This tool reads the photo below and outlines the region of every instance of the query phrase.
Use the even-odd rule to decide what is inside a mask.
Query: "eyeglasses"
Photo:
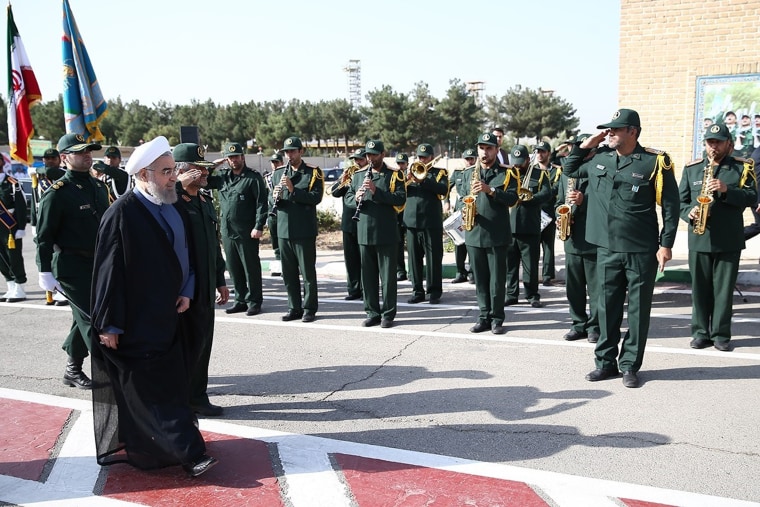
[[[163,177],[175,176],[179,174],[179,169],[175,167],[176,168],[166,168],[158,170]],[[150,171],[153,172],[158,171],[155,169],[150,169],[146,168],[146,171]]]

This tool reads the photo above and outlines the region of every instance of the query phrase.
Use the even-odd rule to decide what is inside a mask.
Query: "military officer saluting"
[[[464,170],[463,181],[468,183],[463,190],[463,196],[474,196],[474,227],[465,233],[465,241],[474,277],[479,309],[478,321],[469,332],[478,333],[490,330],[495,334],[504,334],[506,330],[503,325],[505,317],[504,304],[507,269],[507,250],[512,240],[509,207],[517,203],[517,174],[512,168],[500,163],[498,159],[499,143],[497,137],[490,133],[484,133],[479,136],[477,143],[478,157],[476,164]]]
[[[680,204],[677,185],[670,157],[664,152],[643,147],[637,142],[642,128],[638,113],[630,109],[618,109],[610,122],[598,126],[602,131],[574,146],[563,162],[564,174],[569,177],[589,178],[586,239],[597,246],[598,282],[603,289],[599,297],[600,337],[595,349],[595,369],[585,376],[588,381],[598,381],[617,376],[623,370],[623,386],[632,388],[639,387],[638,372],[642,364],[649,327],[653,292],[656,275],[672,257],[672,249],[677,229]],[[627,290],[628,294],[628,330],[618,353]],[[658,227],[657,204],[661,206],[662,230]],[[597,147],[597,153],[584,164],[589,151]],[[607,136],[609,145],[598,147]]]
[[[91,348],[91,324],[88,314],[90,307],[90,295],[96,238],[100,219],[109,206],[109,194],[104,184],[90,175],[92,163],[92,151],[102,149],[100,144],[88,142],[80,134],[66,134],[60,138],[57,147],[67,168],[66,174],[52,185],[41,199],[36,231],[37,261],[39,272],[39,286],[46,291],[62,290],[72,303],[73,324],[62,348],[69,354],[63,384],[84,389],[92,389],[91,381],[82,370],[83,361]]]
[[[288,159],[288,164],[275,171],[273,177],[275,198],[272,211],[277,213],[277,224],[282,266],[282,274],[288,295],[288,311],[282,318],[283,322],[301,318],[303,322],[314,322],[318,306],[318,295],[316,271],[316,237],[318,232],[316,206],[321,202],[324,194],[324,179],[322,170],[303,161],[302,157],[304,149],[300,138],[294,136],[286,139],[282,149]],[[303,300],[299,276],[299,272],[303,280]]]
[[[115,146],[109,146],[104,152],[104,161],[99,161],[93,164],[92,171],[92,175],[105,183],[113,200],[117,199],[133,186],[131,178],[120,166],[122,158],[120,150]]]
[[[356,201],[357,236],[361,255],[362,281],[364,303],[367,319],[363,321],[362,326],[369,327],[379,324],[384,328],[390,328],[397,312],[397,281],[396,277],[397,257],[397,249],[399,240],[397,216],[406,202],[405,175],[399,171],[390,170],[383,161],[385,153],[382,140],[371,140],[367,142],[364,150],[370,162],[366,169],[357,171],[352,178],[352,182],[347,195]],[[378,278],[382,284],[383,304],[380,308]]]
[[[734,158],[732,154],[734,141],[726,124],[713,124],[706,132],[704,138],[707,160],[700,159],[689,163],[683,170],[679,188],[681,219],[690,224],[688,231],[689,262],[692,284],[691,347],[697,349],[713,346],[720,351],[730,351],[733,292],[736,282],[741,252],[745,247],[743,228],[743,213],[746,207],[754,207],[757,200],[757,186],[752,159]]]

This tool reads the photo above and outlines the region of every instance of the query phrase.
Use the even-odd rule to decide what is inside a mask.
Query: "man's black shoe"
[[[56,306],[67,306],[69,305],[69,301],[64,299],[65,300],[57,300],[52,303]]]
[[[624,386],[628,388],[634,388],[639,387],[639,380],[637,376],[636,372],[630,371],[623,371],[623,379],[622,381]]]
[[[564,335],[564,339],[568,341],[573,341],[588,337],[586,336],[588,335],[584,332],[579,331],[575,330],[572,330]]]
[[[305,323],[314,322],[316,318],[315,314],[310,312],[305,312],[302,318],[302,322],[307,322]]]
[[[440,296],[436,297],[431,297],[429,301],[429,304],[440,304],[441,298]]]
[[[504,304],[504,306],[510,306],[518,304],[518,300],[516,299],[507,299]]]
[[[408,279],[406,273],[398,273],[397,276],[397,281],[404,281]]]
[[[381,328],[391,328],[393,324],[393,320],[385,318],[383,318],[381,322]]]
[[[299,319],[303,317],[303,311],[289,310],[286,314],[281,317],[282,321],[290,321]]]
[[[347,295],[344,299],[345,300],[349,301],[353,300],[362,299],[363,296],[361,292],[360,293],[356,293]]]
[[[257,304],[253,304],[255,305],[252,305],[247,309],[246,314],[248,316],[253,316],[258,314],[261,313],[261,305]]]
[[[475,283],[474,276],[472,272],[469,272],[467,276],[468,281],[470,284],[474,284]]]
[[[415,304],[420,303],[425,301],[425,296],[423,295],[415,295],[406,302],[410,304]]]
[[[379,325],[381,322],[381,317],[377,316],[373,317],[371,317],[366,319],[361,323],[362,327],[371,327]]]
[[[213,405],[210,402],[202,405],[191,405],[190,407],[194,412],[203,416],[210,417],[219,416],[223,414],[223,409],[221,406]]]
[[[600,337],[600,334],[596,332],[589,332],[588,334],[588,338],[587,338],[589,343],[597,343]]]
[[[225,310],[225,313],[230,314],[245,312],[248,310],[246,303],[238,302],[231,307]]]
[[[467,277],[465,274],[459,273],[457,275],[450,283],[454,284],[466,282],[467,281]]]
[[[592,382],[604,380],[610,378],[616,377],[619,375],[619,371],[616,369],[595,369],[587,374],[584,378],[588,381],[592,381]]]
[[[76,359],[69,356],[63,378],[63,384],[72,387],[88,390],[93,388],[93,384],[91,380],[82,370],[84,358],[80,358]]]
[[[470,332],[475,333],[480,333],[482,332],[489,331],[491,327],[489,323],[481,321],[479,321],[473,326],[469,329]]]
[[[543,280],[542,285],[545,286],[552,286],[553,284],[551,279],[547,278]]]
[[[197,460],[190,464],[183,465],[183,468],[187,474],[191,477],[197,477],[201,475],[207,471],[218,463],[217,459],[204,454]]]
[[[717,341],[713,343],[716,350],[727,352],[732,350],[732,348],[729,341]]]
[[[696,349],[702,349],[707,348],[713,346],[713,342],[711,340],[704,338],[695,338],[690,341],[690,347]]]
[[[493,334],[498,335],[506,334],[506,329],[502,324],[498,324],[493,326],[491,330]]]
[[[538,300],[533,300],[531,303],[531,307],[536,308],[541,308],[545,305]]]

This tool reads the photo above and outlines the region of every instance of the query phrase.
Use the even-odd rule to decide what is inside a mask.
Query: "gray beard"
[[[159,200],[163,204],[172,204],[176,202],[178,198],[175,186],[168,189],[160,188],[155,181],[149,180],[147,182],[147,192],[152,196]]]

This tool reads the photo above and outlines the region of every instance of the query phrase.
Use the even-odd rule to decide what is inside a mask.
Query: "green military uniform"
[[[400,240],[399,241],[397,249],[397,269],[396,273],[397,281],[408,280],[405,260],[406,248],[406,228],[404,224],[404,213],[402,211],[398,213],[397,220]],[[402,163],[408,163],[409,159],[408,155],[402,153],[398,153],[395,160],[397,164]],[[406,176],[405,172],[400,174],[404,177]]]
[[[69,333],[62,347],[71,358],[78,359],[86,357],[91,346],[91,326],[88,314],[90,307],[90,293],[95,245],[99,222],[109,203],[108,191],[103,183],[92,177],[89,173],[69,170],[43,196],[40,203],[36,234],[37,252],[37,264],[40,272],[52,272],[65,294],[72,303],[73,322]]]
[[[208,177],[208,188],[219,190],[221,218],[221,233],[226,259],[226,265],[231,277],[235,292],[235,304],[251,308],[260,309],[263,299],[261,263],[259,253],[260,240],[250,237],[253,230],[263,231],[267,219],[268,207],[267,199],[268,193],[263,177],[245,165],[239,175],[230,168],[225,168]],[[245,156],[242,147],[239,143],[230,143],[224,150],[224,156]]]
[[[527,201],[519,201],[510,214],[510,221],[513,237],[513,241],[507,252],[507,278],[506,303],[513,304],[518,301],[519,291],[519,269],[522,262],[523,274],[523,283],[526,299],[535,307],[541,306],[539,290],[539,267],[541,232],[541,210],[543,205],[555,197],[548,172],[534,169],[531,173],[530,181],[521,186],[530,190],[533,194],[533,198]],[[518,165],[528,158],[528,152],[526,146],[516,145],[509,154],[510,162],[514,165]],[[527,168],[518,173],[521,180],[525,179]]]
[[[341,186],[342,177],[333,184],[331,193],[334,197],[342,199],[341,227],[343,243],[343,251],[347,277],[347,300],[358,299],[362,297],[361,274],[361,257],[357,233],[357,222],[352,219],[356,210],[356,200],[348,194],[349,184]],[[360,147],[349,157],[354,165],[357,158],[365,158],[364,150]]]
[[[36,172],[31,175],[32,183],[31,216],[31,225],[37,226],[37,219],[39,211],[39,204],[43,195],[53,184],[57,180],[61,178],[66,174],[65,170],[59,167],[43,167],[36,168]]]
[[[552,195],[550,199],[544,203],[541,210],[553,219],[548,224],[541,232],[542,268],[542,280],[545,285],[549,285],[551,280],[556,277],[555,260],[556,223],[554,219],[554,211],[557,200],[558,188],[557,184],[561,173],[561,167],[558,165],[550,164],[546,170],[542,169],[550,182],[552,189]],[[542,142],[548,148],[548,143]]]
[[[277,169],[273,175],[273,182],[278,185],[283,175],[289,178],[294,188],[291,193],[283,184],[278,201],[275,204],[277,211],[277,224],[282,266],[282,274],[288,295],[288,303],[289,311],[296,316],[303,313],[310,316],[315,315],[318,308],[318,292],[316,274],[316,237],[318,232],[316,207],[322,200],[324,193],[324,178],[321,168],[307,164],[302,159],[298,167],[292,167],[290,163]],[[301,149],[302,145],[300,139],[292,137],[287,139],[282,150]],[[303,279],[303,300],[299,276],[299,272]]]
[[[121,168],[111,166],[102,162],[97,162],[93,164],[93,169],[98,173],[97,178],[103,182],[108,190],[112,201],[124,194],[130,188],[130,176]]]
[[[476,214],[473,228],[465,233],[465,241],[474,277],[479,310],[479,324],[485,328],[494,328],[503,324],[505,316],[504,305],[507,268],[507,250],[513,239],[508,208],[517,202],[517,177],[512,168],[499,162],[497,157],[491,167],[481,167],[480,162],[465,169],[462,176],[468,195],[474,172],[477,178],[490,187],[489,193],[481,192],[476,193]],[[489,133],[483,133],[478,140],[478,144],[497,146],[497,138]]]
[[[600,147],[595,155],[584,165],[584,159],[590,151],[575,145],[564,161],[564,174],[569,177],[589,178],[586,240],[598,246],[598,281],[603,289],[599,301],[600,329],[601,335],[595,349],[596,369],[616,373],[618,368],[635,373],[641,368],[648,333],[653,292],[658,263],[656,254],[659,247],[672,248],[677,230],[679,205],[678,188],[669,156],[663,152],[644,148],[637,143],[630,154],[623,156],[608,147]],[[616,112],[612,122],[597,127],[602,129],[632,126],[640,129],[639,117],[635,111],[623,109]],[[626,294],[628,290],[628,317],[629,329],[618,354]],[[661,203],[662,231],[658,230],[657,203]]]
[[[356,202],[356,194],[366,181],[372,181],[376,188],[374,194],[367,190],[363,195],[359,208],[357,227],[357,236],[361,254],[362,282],[365,311],[369,319],[387,322],[386,326],[395,319],[397,308],[397,282],[396,277],[397,257],[397,247],[399,240],[397,216],[406,201],[405,175],[390,169],[383,163],[379,171],[369,167],[354,174],[347,196]],[[382,141],[369,141],[365,147],[367,154],[379,154],[385,152]],[[382,309],[379,302],[379,280],[382,284]]]
[[[449,181],[449,197],[451,188],[456,188],[457,197],[453,208],[453,212],[461,211],[463,204],[462,198],[470,193],[470,181],[465,179],[463,169],[455,169],[452,174]],[[467,254],[467,248],[465,243],[460,245],[455,245],[455,262],[457,274],[455,281],[462,281],[466,280],[468,273],[465,265]],[[477,157],[475,151],[471,149],[467,149],[463,154],[464,158]]]
[[[267,228],[269,229],[271,244],[276,262],[279,264],[280,258],[279,243],[277,233],[277,225],[276,214],[268,213],[267,224]],[[274,204],[274,198],[273,194],[274,184],[272,177],[273,171],[272,171],[265,174],[264,178],[267,185],[268,193],[268,206],[271,211]],[[277,152],[270,157],[270,162],[276,162],[280,164],[283,162],[283,157],[280,152]],[[270,262],[270,271],[280,274],[279,268],[273,269]]]
[[[8,175],[4,175],[0,184],[0,271],[8,284],[9,290],[6,297],[0,299],[11,302],[20,301],[26,298],[23,288],[11,290],[14,286],[23,285],[27,280],[22,253],[24,231],[27,221],[27,209],[26,200],[20,182]]]
[[[584,194],[584,199],[580,205],[575,204],[571,205],[571,232],[569,238],[563,242],[565,257],[566,296],[569,304],[569,311],[572,322],[571,333],[567,334],[565,339],[572,339],[586,337],[593,343],[597,342],[600,334],[598,308],[598,301],[600,288],[597,282],[597,247],[586,240],[587,213],[588,207],[588,179],[575,179],[574,188]],[[557,188],[558,189],[557,206],[565,205],[569,178],[560,172]],[[586,312],[587,294],[589,312]]]
[[[422,181],[410,180],[407,185],[407,202],[404,211],[404,224],[407,229],[407,245],[409,256],[409,271],[413,287],[413,297],[409,302],[424,302],[426,291],[429,295],[431,304],[439,302],[442,292],[443,226],[441,201],[448,193],[449,183],[446,169],[431,167]],[[432,145],[424,143],[417,148],[417,156],[433,156]],[[426,282],[426,290],[423,284],[423,272]],[[423,271],[423,258],[427,270]]]
[[[689,219],[689,213],[696,205],[702,189],[703,181],[709,162],[701,159],[690,162],[683,170],[679,187],[681,219],[688,223],[689,264],[692,281],[692,304],[691,333],[693,338],[708,346],[715,342],[728,342],[731,338],[731,324],[733,293],[736,281],[741,252],[745,247],[743,228],[743,213],[746,207],[754,207],[757,200],[757,187],[751,159],[738,159],[727,154],[713,169],[713,177],[726,184],[727,192],[712,196],[714,200],[710,206],[704,234],[695,234],[693,221]],[[727,140],[729,135],[725,126],[713,125],[705,135],[705,139]],[[699,342],[692,342],[693,348],[702,348]]]

